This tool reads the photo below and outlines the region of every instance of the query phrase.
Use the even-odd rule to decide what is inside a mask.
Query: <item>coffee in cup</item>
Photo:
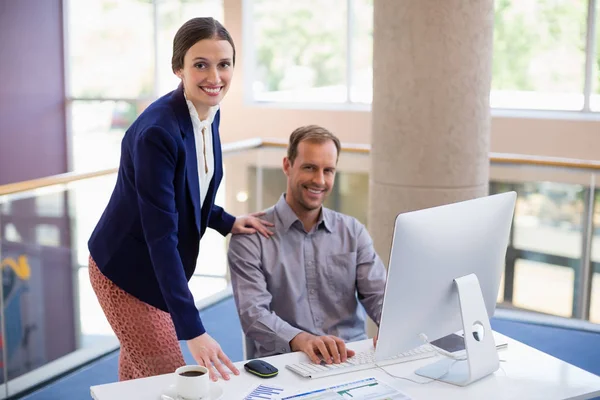
[[[178,375],[189,377],[200,376],[204,375],[204,373],[203,371],[191,370],[189,371],[182,372]]]
[[[194,400],[201,400],[208,399],[210,382],[208,369],[206,367],[198,365],[191,365],[178,368],[175,372],[176,374],[176,381],[175,388],[177,395],[185,399]]]

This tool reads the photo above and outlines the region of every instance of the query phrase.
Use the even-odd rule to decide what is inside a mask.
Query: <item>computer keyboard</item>
[[[372,348],[366,351],[357,353],[353,357],[348,358],[346,362],[338,364],[327,364],[323,362],[320,364],[315,364],[311,362],[305,362],[285,365],[287,368],[305,378],[319,378],[373,368],[379,366],[383,366],[406,362],[435,356],[436,354],[431,345],[423,345],[421,346],[386,360],[375,362],[375,349]]]

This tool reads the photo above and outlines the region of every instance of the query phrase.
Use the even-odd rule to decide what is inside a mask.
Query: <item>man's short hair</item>
[[[325,128],[315,125],[309,125],[300,127],[293,131],[290,137],[287,153],[287,157],[292,165],[297,156],[299,144],[303,141],[310,141],[320,143],[330,140],[335,144],[337,152],[336,161],[338,160],[341,149],[341,145],[339,140],[335,135]]]

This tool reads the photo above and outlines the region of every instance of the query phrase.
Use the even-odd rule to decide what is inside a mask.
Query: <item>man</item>
[[[323,203],[333,188],[340,146],[338,138],[324,128],[312,125],[298,128],[291,134],[287,155],[283,161],[283,170],[287,177],[287,189],[276,205],[266,211],[265,219],[274,224],[273,235],[268,239],[256,234],[234,236],[231,240],[228,255],[235,300],[244,332],[255,344],[257,357],[296,351],[303,351],[317,364],[322,359],[329,363],[341,363],[355,353],[345,347],[344,342],[366,339],[365,316],[358,303],[360,301],[371,318],[378,322],[380,318],[386,274],[384,266],[374,250],[371,239],[365,227],[354,218],[323,207]]]

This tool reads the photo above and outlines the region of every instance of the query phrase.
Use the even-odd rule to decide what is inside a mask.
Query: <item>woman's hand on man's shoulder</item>
[[[257,212],[250,214],[246,215],[237,217],[232,228],[231,233],[234,234],[252,234],[257,232],[268,238],[274,234],[268,227],[273,227],[274,224],[266,220],[259,218],[265,215],[265,212]]]

